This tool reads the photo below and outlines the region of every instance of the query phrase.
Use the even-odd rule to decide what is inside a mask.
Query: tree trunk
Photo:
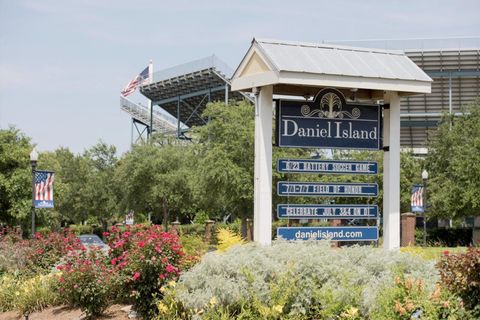
[[[244,216],[242,216],[241,219],[241,237],[245,239],[247,238],[247,218]]]

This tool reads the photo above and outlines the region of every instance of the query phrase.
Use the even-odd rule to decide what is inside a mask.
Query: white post
[[[148,107],[150,114],[150,123],[149,127],[150,131],[148,137],[150,139],[153,132],[153,109],[152,100],[148,99]],[[149,61],[148,70],[148,82],[149,84],[153,83],[153,61],[151,60]]]
[[[273,96],[273,90],[272,86],[266,86],[261,88],[256,98],[255,113],[255,146],[254,201],[254,241],[263,245],[271,245],[272,218],[272,126],[273,104],[272,100]]]
[[[389,151],[384,151],[384,167],[383,186],[384,190],[383,201],[383,245],[384,249],[389,250],[399,249],[400,245],[400,99],[397,92],[389,92],[385,94],[385,103],[390,103],[390,109],[384,109],[384,146],[389,146]]]

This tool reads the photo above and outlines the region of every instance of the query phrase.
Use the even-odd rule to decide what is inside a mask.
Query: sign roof
[[[429,93],[432,79],[402,52],[396,51],[390,51],[323,44],[269,40],[253,39],[252,44],[233,76],[232,89],[240,91],[267,85],[289,85],[364,89],[394,91],[409,93]]]

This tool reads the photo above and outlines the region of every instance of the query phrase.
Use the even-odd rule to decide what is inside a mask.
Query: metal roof
[[[422,93],[429,92],[431,78],[426,74],[401,51],[390,51],[323,44],[254,39],[249,50],[234,74],[232,84],[233,90],[244,90],[257,86],[282,84],[301,85],[333,86],[347,88],[354,88],[378,90],[390,90],[402,92]],[[252,70],[248,70],[250,62],[253,56],[259,56],[254,58],[263,61],[265,68],[259,67]],[[263,62],[256,62],[261,66]]]

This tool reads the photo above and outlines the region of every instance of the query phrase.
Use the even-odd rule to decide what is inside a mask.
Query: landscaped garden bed
[[[232,229],[219,228],[215,242],[218,250],[211,252],[212,244],[205,243],[200,235],[177,235],[176,231],[166,232],[159,226],[138,225],[129,227],[113,227],[103,235],[111,250],[106,254],[100,250],[84,248],[69,230],[45,235],[38,234],[35,239],[23,240],[16,234],[9,232],[2,234],[0,249],[2,255],[0,281],[0,310],[2,319],[13,319],[23,315],[31,315],[31,319],[51,314],[54,307],[59,317],[62,312],[96,318],[106,315],[121,319],[128,314],[111,308],[114,304],[130,305],[144,319],[406,319],[413,317],[421,319],[477,319],[479,315],[480,279],[480,248],[457,249],[409,247],[401,250],[406,252],[387,252],[379,248],[367,246],[332,248],[329,242],[298,242],[274,241],[273,246],[260,246],[253,243],[244,243]]]

